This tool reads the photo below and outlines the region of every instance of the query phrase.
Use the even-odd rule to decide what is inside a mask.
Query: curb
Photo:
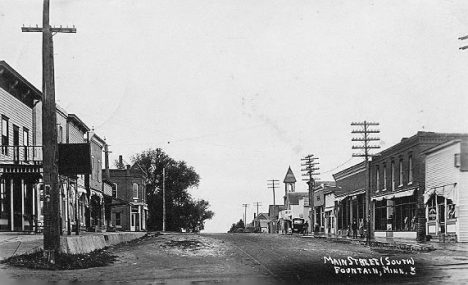
[[[427,252],[436,250],[433,245],[421,244],[417,244],[399,243],[395,242],[391,243],[390,242],[370,241],[370,246],[367,241],[363,240],[356,240],[352,239],[338,238],[322,236],[316,236],[312,235],[310,236],[301,236],[304,238],[314,238],[323,239],[330,242],[347,243],[357,245],[384,248],[389,249],[393,249],[409,251],[422,251]]]

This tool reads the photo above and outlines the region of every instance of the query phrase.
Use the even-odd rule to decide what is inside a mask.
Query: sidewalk
[[[62,250],[65,250],[70,253],[80,253],[89,252],[93,250],[114,244],[127,241],[138,238],[146,234],[146,232],[83,232],[78,235],[61,235],[61,244]],[[41,250],[43,247],[43,234],[37,234],[6,232],[0,232],[0,261],[14,255],[26,254]]]
[[[399,249],[418,251],[446,250],[455,251],[463,251],[468,252],[468,243],[458,243],[454,242],[450,243],[436,242],[420,242],[412,239],[390,238],[381,237],[378,237],[371,239],[371,246]],[[301,237],[306,238],[317,238],[326,239],[327,241],[338,242],[351,243],[355,244],[368,245],[368,243],[365,238],[355,238],[344,236],[329,235],[322,233],[315,234],[314,233]]]

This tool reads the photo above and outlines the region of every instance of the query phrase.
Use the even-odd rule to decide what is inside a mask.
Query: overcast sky
[[[290,165],[297,179],[296,191],[306,191],[306,184],[301,181],[301,159],[309,153],[319,157],[321,180],[332,180],[332,174],[361,161],[352,157],[351,122],[366,120],[380,122],[380,146],[385,149],[422,130],[440,132],[467,132],[468,112],[468,52],[457,49],[467,43],[457,39],[468,34],[468,1],[431,0],[411,1],[325,1],[151,0],[118,1],[72,0],[51,0],[51,25],[76,26],[77,34],[58,34],[54,37],[57,102],[70,113],[76,114],[111,145],[111,162],[120,154],[130,163],[131,156],[146,149],[160,147],[175,159],[187,161],[201,175],[200,187],[191,191],[194,197],[208,199],[216,216],[206,224],[206,232],[224,232],[243,216],[242,203],[249,203],[248,216],[253,218],[254,202],[261,202],[260,212],[267,211],[267,205],[273,203],[272,190],[267,188],[267,179],[277,179],[282,182]],[[42,38],[39,33],[21,33],[21,26],[42,25],[42,0],[0,0],[0,60],[4,60],[34,85],[41,90]],[[282,201],[285,187],[282,183],[276,193],[277,204]]]

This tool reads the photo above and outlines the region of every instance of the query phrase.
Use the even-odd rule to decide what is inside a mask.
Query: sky
[[[421,131],[448,132],[467,132],[468,112],[468,51],[459,50],[467,41],[459,41],[458,37],[468,35],[468,1],[430,0],[347,1],[341,0],[306,1],[168,0],[51,0],[50,24],[54,26],[76,26],[77,34],[55,34],[54,40],[56,95],[57,103],[80,118],[110,145],[112,162],[120,155],[129,163],[134,154],[150,148],[161,148],[174,159],[186,161],[201,176],[200,187],[189,190],[194,198],[208,200],[216,216],[205,224],[205,232],[225,232],[244,215],[242,204],[249,204],[247,215],[250,222],[256,209],[254,202],[260,202],[259,212],[268,212],[268,204],[273,204],[273,191],[267,187],[267,180],[275,179],[281,182],[275,194],[277,204],[283,201],[284,191],[283,181],[289,166],[297,177],[296,191],[306,191],[307,187],[301,176],[301,159],[310,154],[318,157],[321,181],[333,180],[333,174],[362,161],[352,157],[352,122],[368,121],[379,122],[381,150]],[[0,0],[0,57],[40,90],[42,85],[42,38],[40,33],[21,33],[21,26],[42,26],[42,0]]]

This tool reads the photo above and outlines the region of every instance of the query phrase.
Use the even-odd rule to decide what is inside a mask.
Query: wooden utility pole
[[[166,230],[166,206],[165,183],[165,168],[163,168],[163,185],[162,189],[163,191],[162,195],[163,203],[163,226],[162,231],[165,232]]]
[[[245,229],[247,224],[246,223],[247,216],[246,215],[246,208],[250,205],[248,204],[242,204],[242,205],[244,208],[244,227]]]
[[[273,189],[273,206],[274,204],[273,213],[273,217],[270,217],[272,225],[271,229],[272,233],[276,233],[277,214],[276,210],[275,193],[275,189],[278,187],[274,184],[277,183],[279,183],[279,180],[271,179],[272,180],[268,180],[267,183],[269,189]]]
[[[44,173],[43,177],[44,183],[44,195],[45,199],[44,208],[44,257],[51,263],[55,263],[55,256],[60,248],[60,195],[58,179],[58,146],[57,141],[55,91],[54,84],[54,63],[52,33],[76,33],[76,28],[52,28],[49,23],[50,0],[44,0],[43,5],[43,27],[22,27],[22,32],[41,32],[43,36],[43,79],[42,94],[43,98],[42,117],[42,125],[43,129],[42,133],[43,141],[43,165]]]
[[[378,141],[381,139],[377,137],[370,137],[369,135],[373,133],[380,133],[380,130],[373,130],[368,128],[371,126],[377,126],[380,124],[376,122],[354,122],[350,124],[353,126],[359,126],[363,129],[353,130],[352,133],[362,134],[362,137],[358,138],[352,138],[352,142],[353,141],[363,142],[363,145],[353,146],[352,149],[363,149],[364,153],[353,154],[354,157],[365,157],[366,181],[366,203],[367,223],[367,231],[366,240],[370,245],[370,238],[373,236],[371,223],[372,221],[371,207],[370,180],[370,170],[369,166],[370,150],[380,148],[380,146],[370,145],[370,141]]]
[[[258,212],[259,206],[263,206],[261,204],[261,202],[254,202],[254,206],[256,206],[256,215],[258,218]]]
[[[315,166],[320,163],[314,161],[319,158],[313,155],[309,154],[304,158],[300,160],[305,162],[300,165],[306,167],[300,171],[306,172],[301,175],[308,178],[302,180],[307,182],[309,189],[309,204],[310,212],[309,210],[310,216],[309,215],[310,222],[310,226],[313,232],[315,225],[316,221],[315,217],[314,198],[315,179],[314,178],[315,175],[319,175],[320,174],[314,171],[319,170],[319,168]]]

